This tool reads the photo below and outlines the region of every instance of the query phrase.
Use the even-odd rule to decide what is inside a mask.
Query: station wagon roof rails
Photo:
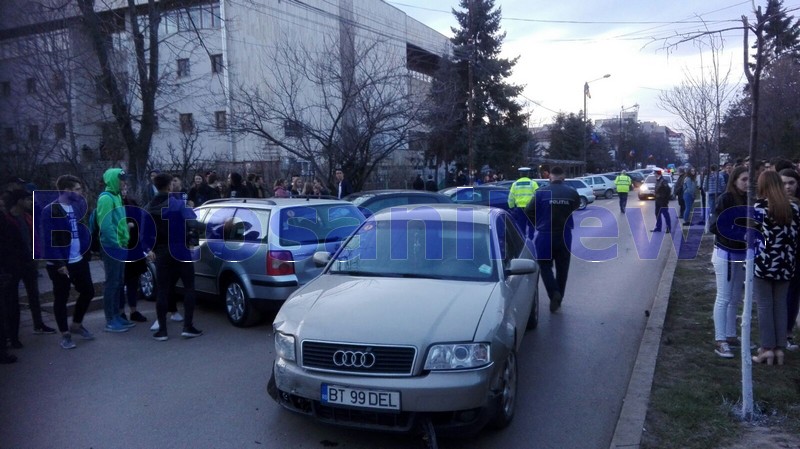
[[[266,199],[254,198],[221,198],[217,199],[208,200],[202,204],[204,205],[236,201],[240,201],[243,203],[248,203],[248,199],[250,203],[270,205],[274,205],[278,204],[274,201]]]

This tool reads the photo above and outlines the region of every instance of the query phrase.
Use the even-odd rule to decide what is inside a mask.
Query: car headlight
[[[432,346],[429,350],[425,365],[425,370],[450,370],[476,368],[490,364],[490,345],[487,343],[469,343],[467,344],[440,344]]]
[[[289,335],[277,332],[275,334],[275,345],[277,356],[289,361],[296,361],[295,340],[294,336]]]

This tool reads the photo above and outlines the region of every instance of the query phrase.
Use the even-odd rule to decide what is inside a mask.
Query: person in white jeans
[[[729,251],[715,246],[712,255],[712,261],[716,276],[716,284],[717,290],[713,313],[716,342],[726,342],[728,346],[732,343],[737,344],[737,315],[742,302],[745,273],[744,265],[745,259],[745,254]],[[717,354],[728,359],[732,357],[732,352],[721,350]]]
[[[737,167],[733,172],[725,191],[718,199],[710,226],[710,230],[715,236],[715,241],[712,260],[716,276],[717,291],[713,314],[715,330],[715,353],[722,358],[734,358],[731,346],[739,346],[736,317],[743,298],[743,290],[745,274],[744,268],[746,257],[746,236],[742,221],[747,219],[747,199],[746,195],[749,179],[746,167]]]

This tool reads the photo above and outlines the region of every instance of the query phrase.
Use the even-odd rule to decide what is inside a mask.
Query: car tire
[[[606,199],[612,199],[613,197],[613,190],[611,189],[607,189],[609,190],[606,190],[604,195]]]
[[[242,285],[241,281],[234,279],[226,284],[222,292],[227,316],[232,325],[239,327],[248,327],[257,324],[261,318],[261,313],[255,306]]]
[[[495,385],[498,389],[496,412],[489,424],[493,429],[502,429],[510,425],[513,419],[517,396],[517,389],[518,377],[516,351],[512,348],[509,352]]]
[[[140,298],[149,301],[156,301],[156,271],[155,266],[151,261],[147,261],[145,272],[140,275],[139,282]]]
[[[536,291],[534,295],[533,302],[530,314],[528,320],[526,324],[526,330],[535,330],[538,326],[539,302],[539,294],[538,285],[537,286]],[[538,284],[538,278],[536,283]]]
[[[583,210],[587,207],[588,203],[588,202],[587,198],[583,197],[580,197],[580,199],[579,210]]]

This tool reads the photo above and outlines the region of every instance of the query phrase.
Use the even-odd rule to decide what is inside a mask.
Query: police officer
[[[528,167],[521,167],[518,169],[520,176],[512,185],[509,192],[508,201],[509,209],[519,228],[519,230],[529,238],[533,239],[533,226],[531,226],[525,213],[525,208],[532,199],[539,186],[536,182],[532,180],[528,177],[531,169]]]
[[[535,196],[525,209],[526,214],[536,231],[536,236],[534,243],[536,254],[536,258],[539,264],[541,276],[550,300],[550,310],[552,314],[560,308],[566,285],[570,263],[573,221],[572,214],[580,206],[580,198],[576,190],[571,186],[564,184],[565,173],[562,167],[554,166],[550,173],[550,184],[538,190]]]
[[[616,177],[614,182],[616,186],[619,199],[620,212],[625,215],[625,209],[626,209],[628,193],[629,193],[632,182],[631,178],[627,174],[625,170],[621,170],[623,171]]]

